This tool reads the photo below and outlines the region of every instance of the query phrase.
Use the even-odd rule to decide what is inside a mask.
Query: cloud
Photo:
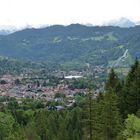
[[[139,16],[140,10],[140,1],[138,0],[0,0],[0,25],[7,25],[23,26],[27,24],[35,26],[37,26],[41,24],[60,24],[81,23],[86,23],[101,24],[106,21],[122,17],[125,17],[131,19],[135,21],[140,21],[140,14]]]

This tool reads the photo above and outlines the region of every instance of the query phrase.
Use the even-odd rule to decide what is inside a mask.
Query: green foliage
[[[123,88],[121,98],[123,98],[119,101],[121,101],[121,106],[122,106],[121,110],[122,114],[126,117],[128,114],[132,114],[132,113],[136,114],[136,113],[140,107],[140,103],[139,105],[140,99],[140,66],[138,61],[136,60],[134,65],[131,67],[130,72],[129,72],[127,77]]]
[[[139,140],[140,138],[140,79],[140,63],[136,60],[134,65],[131,68],[129,72],[127,77],[122,82],[118,77],[114,69],[111,69],[108,78],[106,82],[106,91],[98,95],[94,94],[93,85],[92,81],[87,81],[86,79],[76,80],[68,84],[77,84],[72,88],[82,87],[82,89],[85,85],[88,90],[87,94],[82,93],[78,93],[73,97],[76,101],[75,106],[67,109],[61,110],[48,110],[46,106],[53,106],[60,105],[60,102],[46,102],[45,100],[23,99],[21,100],[21,104],[18,104],[16,98],[4,97],[0,97],[0,140],[64,140],[127,140]],[[54,96],[63,98],[65,97],[64,93],[58,93]],[[50,79],[54,82],[60,82],[57,78]],[[134,112],[134,115],[128,115]]]
[[[96,103],[96,109],[93,118],[94,125],[93,129],[94,139],[97,140],[116,140],[116,139],[121,131],[122,130],[122,126],[121,117],[119,112],[117,100],[117,96],[112,92],[109,92],[104,95],[104,96],[100,98],[100,101],[98,98],[98,103]]]
[[[125,130],[123,132],[124,137],[128,139],[126,140],[136,140],[140,139],[140,119],[136,117],[136,116],[132,114],[133,115],[128,115],[128,117],[125,121]]]
[[[113,32],[110,32],[106,35],[107,39],[108,40],[113,41],[117,41],[117,39],[113,34]]]
[[[13,128],[15,121],[14,123],[14,119],[11,115],[2,113],[1,111],[0,114],[0,140],[4,140],[6,138],[10,135],[12,134]]]
[[[65,94],[61,92],[59,92],[55,94],[55,98],[65,98]]]
[[[112,91],[112,89],[115,93],[119,93],[117,92],[120,91],[121,85],[120,81],[118,77],[113,68],[110,70],[109,76],[108,74],[108,78],[106,84],[106,90],[108,91]]]
[[[8,83],[4,80],[1,80],[0,83],[2,85],[6,84]]]
[[[70,81],[69,88],[72,89],[84,89],[88,88],[88,83],[89,81],[85,79],[74,79],[71,83]]]
[[[18,107],[18,102],[15,100],[11,101],[9,101],[7,105],[7,108],[12,111],[16,109],[18,109],[19,105]]]
[[[26,126],[24,131],[25,135],[25,138],[28,140],[41,140],[41,139],[37,133],[36,126],[35,128],[35,123],[31,121],[32,122],[29,122],[27,126]]]
[[[85,103],[86,102],[85,97],[78,95],[75,96],[76,105],[80,107],[84,107],[83,106]]]
[[[108,92],[110,93],[106,93],[106,94],[103,101],[103,107],[104,105],[102,112],[103,112],[102,117],[102,123],[104,124],[103,127],[103,134],[106,138],[106,140],[111,140],[116,139],[116,138],[118,134],[121,130],[122,125],[121,122],[121,117],[119,112],[117,100],[117,96],[112,92],[113,93]]]
[[[13,117],[14,115],[15,119],[17,122],[18,123],[21,125],[26,125],[32,120],[33,116],[33,112],[30,110],[25,111],[21,109],[19,109],[13,112]]]
[[[12,58],[16,58],[20,60],[41,61],[46,62],[50,65],[60,64],[61,66],[66,68],[73,67],[77,68],[77,67],[85,67],[87,63],[94,65],[103,65],[107,66],[109,61],[115,60],[119,58],[123,54],[124,50],[128,49],[133,58],[140,56],[139,43],[140,45],[139,38],[139,27],[129,28],[130,29],[115,27],[89,27],[77,24],[73,24],[68,26],[62,26],[58,25],[49,27],[42,29],[27,29],[8,35],[0,37],[1,42],[0,43],[0,50],[1,54],[0,61],[5,61],[5,65],[9,64],[3,59],[3,56]],[[12,63],[16,63],[16,61],[12,61]],[[19,70],[18,66],[15,68]],[[10,69],[15,70],[14,67]],[[27,63],[28,67],[30,65]],[[133,35],[135,32],[135,36]]]

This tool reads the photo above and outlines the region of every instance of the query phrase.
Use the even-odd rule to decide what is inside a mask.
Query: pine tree
[[[94,108],[93,111],[92,115],[93,113],[92,118],[92,128],[93,134],[92,132],[93,136],[93,140],[102,140],[102,134],[101,136],[102,132],[102,129],[101,131],[102,125],[102,116],[101,118],[103,111],[102,113],[104,105],[103,103],[104,95],[102,92],[102,95],[98,95],[99,97],[98,96],[95,100],[94,98],[93,104]]]
[[[92,136],[92,140],[116,140],[116,139],[122,128],[122,120],[119,112],[118,105],[118,99],[117,95],[113,92],[106,92],[108,93],[103,93],[101,97],[97,98],[92,100],[92,109],[91,120],[89,119],[89,115],[88,117],[88,121],[86,122],[91,122],[91,124],[92,125],[88,125],[88,129],[89,128],[90,128],[89,126],[91,126]]]
[[[121,119],[118,107],[117,98],[117,97],[114,92],[107,92],[109,93],[105,93],[105,95],[103,99],[98,105],[97,109],[97,113],[96,113],[98,118],[97,125],[98,123],[97,127],[98,125],[98,132],[97,130],[98,134],[99,132],[97,140],[115,140],[118,134],[121,130]]]
[[[106,84],[105,89],[108,91],[113,91],[117,94],[119,94],[120,91],[122,87],[121,84],[120,79],[119,79],[117,74],[115,73],[114,68],[111,68],[108,78]]]
[[[93,117],[94,103],[93,94],[93,90],[92,88],[93,86],[91,82],[89,82],[88,85],[88,91],[86,97],[86,103],[84,109],[84,118],[85,130],[84,128],[85,134],[85,138],[83,139],[89,140],[93,140]]]
[[[129,87],[130,87],[133,82],[136,78],[136,72],[139,66],[139,62],[137,58],[136,59],[134,65],[132,65],[130,70],[126,78],[126,86]]]
[[[140,107],[140,79],[140,66],[138,60],[136,59],[135,63],[131,68],[126,79],[125,85],[124,85],[122,94],[121,98],[123,98],[119,101],[121,101],[121,107],[122,105],[121,112],[123,114],[124,118],[126,118],[128,114],[136,113]]]
[[[78,108],[74,108],[70,113],[69,116],[66,117],[70,118],[66,121],[68,121],[67,127],[68,133],[68,140],[82,140],[82,136],[83,132],[82,127],[82,116],[81,112],[82,113],[81,109],[77,107]]]

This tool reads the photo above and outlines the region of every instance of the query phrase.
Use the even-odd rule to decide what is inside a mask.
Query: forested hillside
[[[43,61],[52,63],[56,62],[60,64],[69,65],[71,64],[74,65],[80,64],[85,66],[87,62],[92,65],[102,65],[106,66],[115,61],[128,49],[129,56],[126,59],[126,63],[132,64],[133,60],[137,57],[139,58],[140,54],[140,49],[139,47],[140,43],[139,39],[140,35],[140,26],[128,28],[113,27],[109,26],[103,27],[88,27],[83,25],[77,24],[71,24],[73,25],[66,26],[56,25],[41,29],[27,29],[10,34],[11,35],[0,36],[0,56],[7,56],[13,58],[17,58],[22,60]]]
[[[43,100],[35,100],[27,98],[19,101],[18,99],[7,97],[0,97],[0,140],[139,140],[140,138],[140,80],[140,63],[136,60],[134,65],[131,68],[128,74],[123,81],[119,79],[114,69],[111,69],[107,81],[106,80],[105,92],[100,94],[95,98],[94,90],[93,81],[88,81],[88,91],[85,96],[79,94],[79,98],[81,98],[82,103],[75,102],[74,106],[67,109],[56,110],[54,102],[47,101]]]

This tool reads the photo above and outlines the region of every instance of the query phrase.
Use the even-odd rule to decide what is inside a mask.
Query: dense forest
[[[64,69],[65,68],[56,63],[40,62],[27,61],[15,59],[10,58],[6,57],[4,57],[0,56],[0,76],[5,75],[3,74],[8,74],[17,75],[30,72],[31,71],[37,71],[46,70],[44,71],[48,72],[58,69],[56,70],[60,69]],[[80,68],[79,66],[78,69]]]
[[[137,57],[139,58],[140,54],[139,45],[140,45],[139,38],[140,30],[140,26],[133,27],[129,28],[124,28],[108,26],[101,27],[95,26],[90,27],[78,24],[73,24],[68,26],[56,25],[40,29],[27,29],[20,31],[7,35],[0,35],[0,56],[14,58],[19,60],[42,61],[46,63],[52,64],[57,63],[66,66],[75,66],[75,67],[79,66],[84,67],[88,63],[92,65],[101,65],[106,66],[110,65],[114,62],[121,56],[122,56],[125,51],[128,50],[128,53],[124,64],[120,65],[123,66],[125,65],[130,66],[133,62],[133,60]]]
[[[128,74],[124,79],[120,79],[112,67],[107,79],[104,93],[100,93],[98,96],[94,96],[94,81],[90,81],[87,83],[88,87],[88,93],[82,98],[86,99],[80,104],[76,103],[74,107],[67,109],[57,110],[52,107],[51,109],[46,108],[46,104],[53,106],[53,103],[46,102],[48,103],[44,104],[41,100],[23,99],[21,104],[20,102],[14,98],[0,97],[0,140],[139,140],[140,138],[140,64],[136,58],[136,62],[132,66]]]

